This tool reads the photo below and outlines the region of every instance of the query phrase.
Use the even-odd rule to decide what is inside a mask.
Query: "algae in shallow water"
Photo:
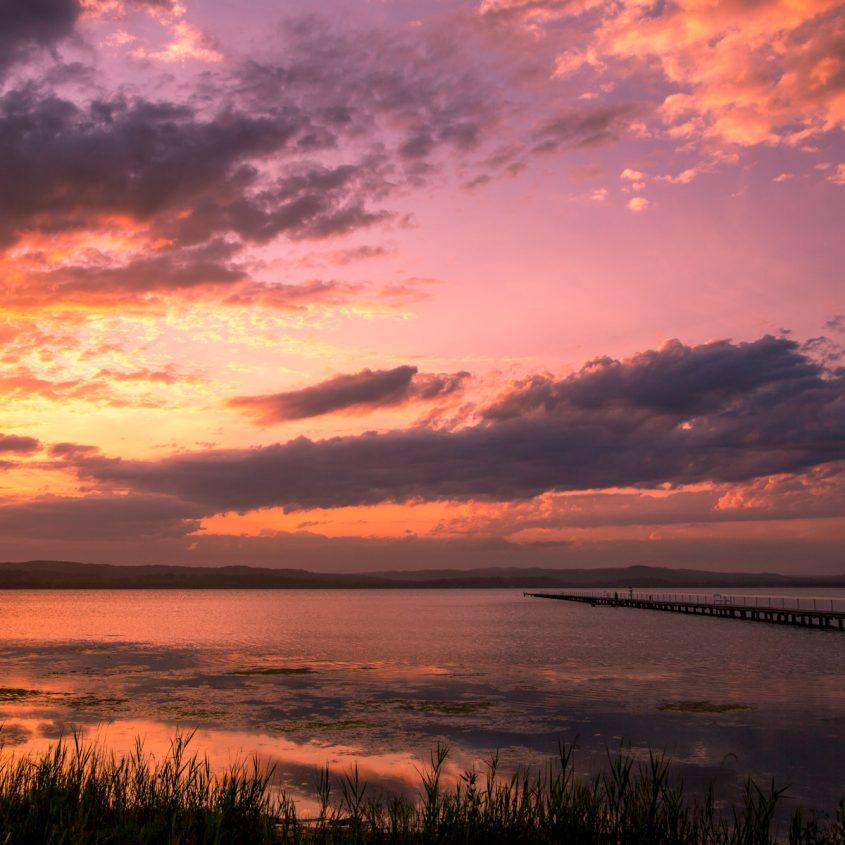
[[[329,733],[333,734],[358,731],[370,727],[370,723],[362,720],[352,719],[342,719],[334,721],[324,720],[309,720],[293,721],[282,723],[275,723],[269,726],[273,730],[284,733]]]
[[[315,670],[309,667],[305,666],[303,667],[261,667],[235,671],[233,674],[240,675],[299,675],[312,674]]]
[[[432,713],[451,715],[469,715],[490,708],[492,703],[484,701],[473,702],[467,701],[422,701],[418,702],[406,701],[395,701],[398,709],[409,712]]]
[[[706,700],[697,700],[691,701],[684,700],[680,701],[665,702],[660,705],[658,709],[662,711],[696,713],[722,713],[734,711],[746,711],[752,709],[750,705],[739,703],[716,703]]]
[[[70,695],[57,699],[57,703],[62,705],[81,710],[92,709],[113,709],[120,708],[129,702],[129,698],[118,696],[99,696],[90,694]]]
[[[219,719],[227,716],[227,711],[223,709],[201,708],[197,708],[186,706],[175,705],[163,709],[168,713],[180,718],[191,719]]]
[[[18,701],[42,695],[42,691],[22,688],[0,688],[0,702]]]

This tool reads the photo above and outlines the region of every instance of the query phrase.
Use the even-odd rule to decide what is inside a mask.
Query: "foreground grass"
[[[190,737],[176,737],[166,758],[157,762],[145,754],[139,742],[131,755],[119,759],[79,740],[61,741],[39,758],[4,756],[0,761],[0,843],[59,845],[123,843],[254,843],[258,845],[406,843],[413,845],[438,843],[571,843],[575,845],[674,845],[767,845],[778,841],[802,845],[845,845],[845,803],[840,804],[838,815],[822,824],[800,812],[778,828],[773,821],[781,791],[746,784],[741,805],[726,813],[716,811],[712,789],[697,800],[686,796],[681,785],[670,778],[667,760],[655,755],[644,764],[623,753],[610,757],[607,769],[590,781],[573,775],[572,747],[561,747],[559,759],[538,774],[500,778],[495,758],[484,773],[465,772],[456,783],[445,784],[446,749],[438,748],[426,770],[420,772],[420,800],[370,791],[358,778],[357,767],[335,784],[326,768],[316,788],[321,809],[317,818],[299,819],[290,796],[270,789],[271,769],[262,769],[257,761],[216,777],[206,760],[186,751]]]

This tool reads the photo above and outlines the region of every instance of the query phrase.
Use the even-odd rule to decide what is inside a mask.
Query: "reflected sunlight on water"
[[[119,752],[128,750],[139,734],[152,752],[163,753],[177,730],[196,730],[193,747],[220,768],[256,754],[277,766],[277,780],[303,798],[311,794],[318,770],[327,763],[340,772],[356,761],[369,782],[406,790],[417,784],[417,768],[438,740],[450,743],[452,774],[469,765],[480,766],[497,747],[510,767],[540,763],[555,753],[558,739],[578,740],[582,768],[594,768],[623,739],[637,751],[652,748],[670,752],[688,781],[715,779],[731,790],[748,774],[792,784],[793,795],[829,808],[845,782],[845,637],[831,633],[529,599],[516,590],[329,591],[0,591],[0,650],[3,662],[0,696],[5,746],[21,752],[37,749],[76,728]]]

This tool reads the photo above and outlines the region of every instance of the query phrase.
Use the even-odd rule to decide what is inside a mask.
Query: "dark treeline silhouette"
[[[732,573],[644,566],[592,569],[493,568],[339,573],[317,573],[299,569],[276,569],[245,566],[197,567],[192,566],[92,564],[62,561],[0,562],[0,589],[299,589],[423,588],[473,588],[606,587],[621,586],[638,588],[725,587],[775,588],[782,587],[845,587],[845,575],[805,577],[768,573]]]

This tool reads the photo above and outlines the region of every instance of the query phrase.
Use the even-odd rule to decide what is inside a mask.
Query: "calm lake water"
[[[450,745],[452,771],[483,764],[497,748],[509,768],[540,764],[556,751],[558,740],[578,740],[578,769],[592,771],[624,740],[637,755],[651,749],[668,751],[691,788],[713,780],[722,796],[731,801],[746,776],[790,786],[791,800],[828,810],[845,794],[845,634],[523,598],[521,590],[293,591],[0,591],[0,717],[6,750],[33,751],[75,728],[122,752],[141,734],[150,752],[161,753],[177,730],[196,729],[193,745],[218,767],[254,754],[277,765],[277,779],[308,804],[318,769],[329,762],[339,773],[356,761],[368,782],[411,790],[418,779],[416,769],[439,740]],[[738,708],[719,713],[664,709],[667,703],[705,701]],[[804,595],[845,600],[845,590],[818,590]]]

